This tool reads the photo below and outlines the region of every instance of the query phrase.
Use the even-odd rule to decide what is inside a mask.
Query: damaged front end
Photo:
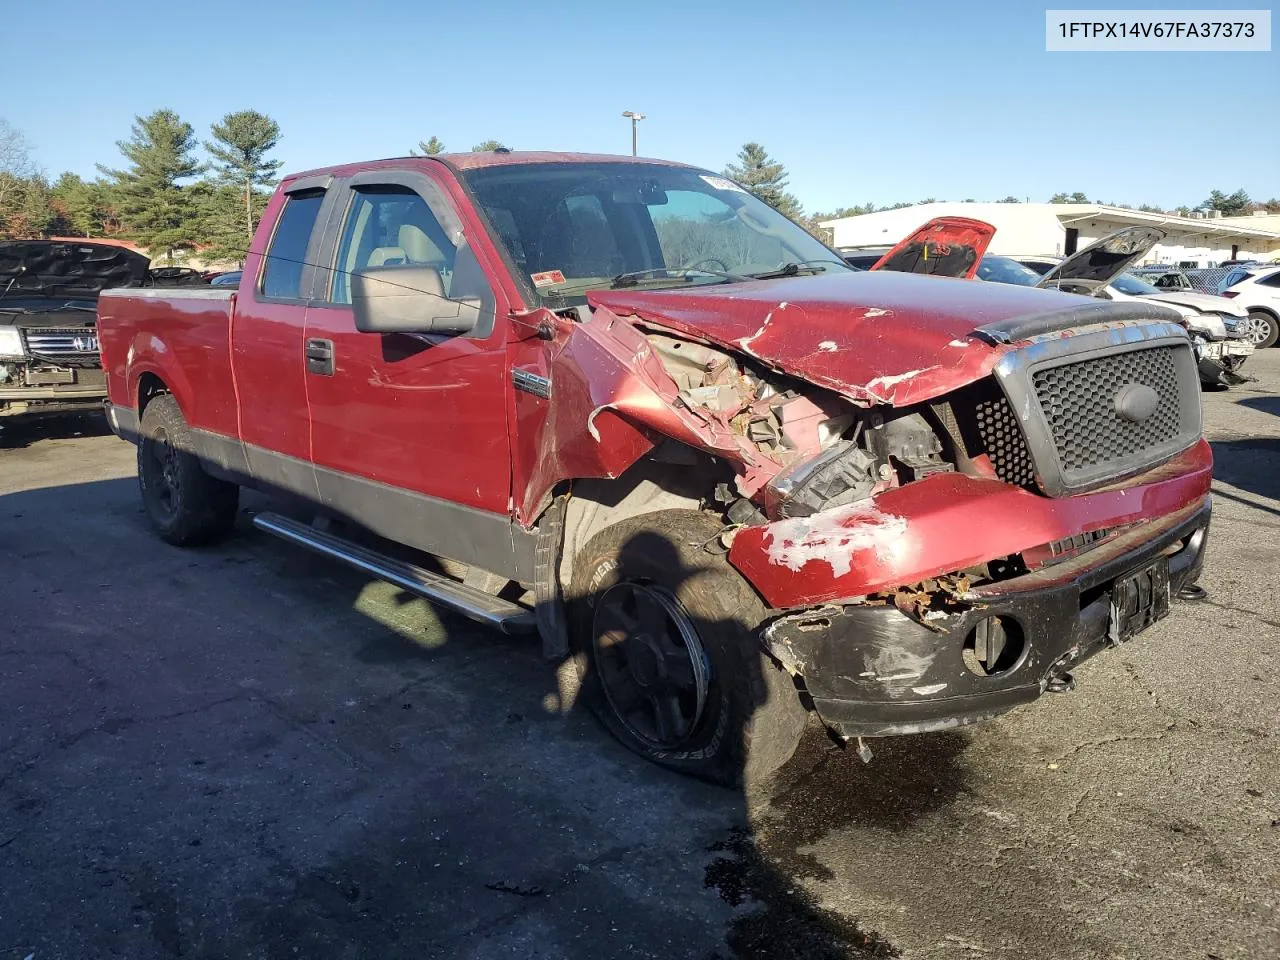
[[[1073,667],[1105,647],[1123,642],[1167,614],[1170,598],[1200,575],[1209,519],[1210,451],[1201,438],[1196,360],[1184,330],[1172,322],[1139,318],[1130,305],[1096,304],[991,323],[934,346],[938,362],[902,373],[887,371],[853,384],[824,362],[846,348],[818,331],[784,363],[767,349],[782,302],[754,333],[726,342],[637,313],[620,318],[601,308],[572,331],[551,367],[557,390],[568,383],[589,435],[573,437],[564,420],[557,457],[543,457],[544,470],[568,470],[559,458],[615,455],[614,476],[663,438],[673,438],[732,471],[708,486],[701,507],[722,512],[727,558],[772,610],[761,635],[768,652],[803,684],[825,724],[844,737],[879,736],[940,729],[991,717],[1049,691],[1071,689]]]

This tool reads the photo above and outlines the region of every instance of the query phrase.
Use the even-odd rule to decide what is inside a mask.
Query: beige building
[[[1018,203],[937,202],[827,221],[821,224],[832,231],[835,247],[893,245],[929,219],[939,216],[963,216],[985,221],[997,227],[989,252],[1004,255],[1067,255],[1125,226],[1150,225],[1166,231],[1166,238],[1149,252],[1143,263],[1209,267],[1230,259],[1272,259],[1280,256],[1280,216],[1224,218],[1218,217],[1187,217],[1150,213],[1092,203]]]

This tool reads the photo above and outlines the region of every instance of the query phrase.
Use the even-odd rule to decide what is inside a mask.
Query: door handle
[[[330,376],[334,375],[333,341],[325,339],[307,339],[305,348],[306,368],[308,373]]]

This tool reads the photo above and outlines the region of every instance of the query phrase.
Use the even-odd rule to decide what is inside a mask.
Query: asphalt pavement
[[[235,537],[220,546],[185,552],[153,537],[139,508],[132,447],[108,435],[97,417],[3,424],[0,434],[0,960],[75,958],[724,958],[846,957],[1251,960],[1280,957],[1280,422],[1280,348],[1249,361],[1258,382],[1203,397],[1218,468],[1204,603],[1179,603],[1170,619],[1078,670],[1076,692],[1043,698],[996,721],[944,734],[879,741],[868,766],[812,729],[770,796],[751,799],[657,770],[618,747],[587,715],[561,710],[555,678],[532,641],[503,637],[253,531],[245,514]]]

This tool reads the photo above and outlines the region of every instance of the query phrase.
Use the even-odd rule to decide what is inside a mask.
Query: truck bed
[[[238,437],[237,411],[230,353],[230,332],[237,291],[210,287],[191,289],[120,289],[104,291],[99,299],[97,328],[110,402],[137,410],[139,387],[151,373],[168,386],[183,409],[189,413],[191,427]],[[198,395],[199,403],[188,401]]]

